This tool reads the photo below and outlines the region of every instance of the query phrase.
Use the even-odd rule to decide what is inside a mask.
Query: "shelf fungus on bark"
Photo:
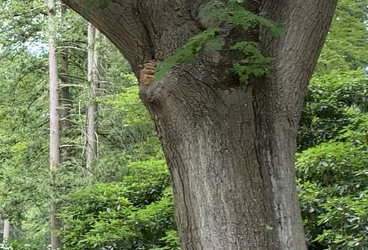
[[[147,85],[151,85],[154,81],[154,77],[156,64],[156,60],[149,60],[148,62],[144,63],[141,67],[140,75],[139,80],[142,84]]]

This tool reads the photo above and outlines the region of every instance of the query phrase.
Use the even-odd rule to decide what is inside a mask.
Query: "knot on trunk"
[[[145,85],[151,85],[154,81],[154,77],[156,64],[157,64],[155,60],[149,60],[148,62],[143,64],[143,66],[141,66],[140,75],[139,79],[140,83],[144,84]]]

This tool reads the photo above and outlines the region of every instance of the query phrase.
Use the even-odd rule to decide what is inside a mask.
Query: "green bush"
[[[344,127],[353,123],[356,118],[368,111],[368,89],[361,70],[340,73],[342,72],[334,72],[330,74],[313,78],[309,87],[299,126],[297,143],[299,151],[312,147],[332,139],[339,135]]]
[[[10,240],[4,243],[0,243],[0,250],[51,250],[51,246],[38,246],[34,244],[30,243],[26,243],[22,241],[16,240]]]
[[[363,79],[362,70],[342,73],[336,72],[313,78],[309,90],[302,114],[302,118],[299,126],[297,163],[296,168],[299,196],[308,245],[310,250],[332,249],[337,250],[368,250],[368,227],[367,212],[368,202],[367,196],[368,184],[368,115],[367,80]]]
[[[163,161],[152,161],[132,164],[128,167],[121,183],[100,183],[88,188],[76,191],[69,195],[68,203],[62,210],[60,214],[64,227],[60,234],[64,249],[99,249],[103,247],[114,249],[149,249],[158,248],[167,249],[168,244],[172,244],[170,236],[175,228],[174,213],[170,183],[166,167]]]
[[[301,208],[309,245],[311,250],[323,249],[346,250],[363,250],[368,249],[368,213],[367,209],[368,205],[368,168],[368,159],[367,144],[363,144],[351,142],[332,142],[328,143],[323,143],[316,147],[304,151],[297,155],[297,164],[298,186]]]

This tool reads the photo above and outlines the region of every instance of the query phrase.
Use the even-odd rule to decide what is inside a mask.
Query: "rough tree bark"
[[[207,53],[201,56],[191,65],[176,65],[159,84],[140,84],[140,97],[147,107],[154,122],[163,147],[173,182],[176,216],[182,248],[186,250],[282,250],[302,250],[306,247],[295,187],[294,158],[296,147],[297,126],[306,89],[328,30],[337,0],[263,0],[251,2],[246,7],[269,18],[285,25],[284,36],[270,39],[261,29],[245,33],[235,29],[228,33],[227,41],[252,39],[258,41],[264,54],[273,57],[271,77],[266,79],[251,79],[247,85],[241,85],[231,71],[234,53]],[[188,38],[204,30],[198,17],[199,8],[208,0],[115,0],[105,6],[95,7],[82,0],[64,0],[65,3],[82,15],[110,39],[121,51],[131,65],[134,72],[138,77],[141,65],[151,60],[161,61],[186,42]]]

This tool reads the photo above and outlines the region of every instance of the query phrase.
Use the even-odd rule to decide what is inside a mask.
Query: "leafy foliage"
[[[159,142],[150,119],[148,113],[139,99],[137,86],[130,87],[123,87],[116,93],[112,93],[99,99],[100,111],[99,113],[100,117],[99,128],[97,132],[100,139],[100,154],[98,160],[91,170],[95,179],[102,182],[115,181],[119,181],[124,172],[124,168],[127,164],[138,161],[146,161],[156,159],[164,159]]]
[[[367,205],[366,192],[368,183],[366,167],[368,163],[367,152],[367,132],[368,106],[366,82],[361,69],[353,71],[335,71],[329,74],[320,75],[318,71],[312,81],[303,111],[299,130],[297,162],[298,187],[302,213],[306,231],[309,249],[327,249],[362,250],[366,249],[368,230],[366,209]],[[326,54],[322,53],[320,61],[323,62]]]
[[[366,23],[368,10],[366,1],[354,0],[340,0],[332,23],[330,31],[325,43],[316,69],[315,74],[319,76],[332,73],[336,71],[344,72],[342,71],[357,70],[366,67],[368,62],[368,55],[366,52],[366,43],[368,39],[368,35],[366,27]]]
[[[258,77],[269,76],[271,72],[271,68],[269,64],[273,59],[269,57],[264,57],[258,48],[256,42],[248,42],[242,41],[244,42],[239,42],[232,46],[231,45],[231,49],[240,50],[244,56],[244,58],[234,63],[233,70],[239,75],[241,82],[246,82],[251,75]]]
[[[299,194],[301,201],[302,216],[304,220],[307,233],[307,238],[312,247],[321,246],[328,247],[328,249],[357,249],[361,250],[364,249],[368,240],[368,228],[366,208],[368,204],[367,195],[368,184],[366,167],[368,163],[367,144],[359,144],[352,142],[337,142],[333,143],[323,143],[316,147],[304,151],[298,155],[298,159],[297,170],[299,178]]]
[[[366,81],[363,77],[361,70],[355,71],[336,72],[313,78],[310,85],[305,104],[302,111],[302,116],[299,127],[298,138],[298,149],[301,150],[312,147],[336,137],[344,127],[355,122],[362,112],[364,113],[368,112],[368,105]]]
[[[364,76],[362,68],[366,66],[368,59],[364,49],[368,34],[366,27],[366,21],[367,5],[366,1],[360,1],[340,0],[332,26],[319,60],[315,75],[312,79],[300,123],[298,138],[297,171],[299,196],[309,249],[314,250],[326,249],[341,250],[366,250],[368,239],[367,211],[367,166],[368,162],[367,153],[367,128],[368,122],[367,80]]]
[[[225,51],[234,50],[239,51],[242,55],[243,59],[234,62],[233,70],[240,78],[241,82],[246,82],[251,75],[258,77],[268,76],[271,70],[270,63],[272,58],[266,57],[262,54],[255,41],[243,41],[225,46],[225,37],[236,27],[240,28],[245,32],[256,28],[261,25],[268,31],[270,36],[276,36],[281,34],[283,30],[281,26],[273,22],[242,7],[242,1],[232,0],[228,1],[218,0],[212,0],[201,8],[199,16],[208,27],[201,33],[190,38],[186,44],[185,44],[172,55],[168,57],[159,65],[155,74],[156,81],[160,81],[169,70],[177,63],[187,63],[196,60],[196,55],[210,51]]]
[[[88,86],[85,78],[86,44],[84,33],[87,26],[85,21],[75,13],[68,12],[62,16],[58,15],[56,26],[59,32],[57,37],[59,46],[69,49],[69,71],[60,73],[60,77],[69,77],[70,105],[70,129],[61,132],[61,149],[67,151],[69,156],[51,176],[48,170],[48,112],[47,61],[45,34],[45,2],[36,0],[28,1],[9,0],[0,2],[0,17],[4,20],[0,37],[0,88],[0,189],[1,215],[9,217],[12,223],[10,242],[13,248],[27,245],[28,248],[42,249],[49,241],[49,229],[48,222],[50,197],[49,192],[50,187],[58,191],[58,196],[53,198],[60,201],[72,190],[78,189],[99,181],[108,181],[121,180],[127,162],[162,158],[162,154],[150,120],[137,95],[137,88],[128,88],[134,84],[128,64],[105,38],[101,38],[101,84],[102,94],[99,100],[99,122],[98,127],[99,157],[94,166],[87,172],[84,168],[84,132],[86,108],[88,99]],[[136,111],[140,115],[133,115]]]
[[[170,230],[175,229],[175,224],[173,220],[173,212],[172,195],[167,172],[166,167],[163,161],[152,161],[150,162],[142,162],[134,164],[128,166],[122,181],[118,183],[100,183],[85,189],[74,192],[69,196],[69,205],[64,208],[60,216],[66,226],[66,228],[59,233],[64,243],[64,249],[99,249],[102,247],[109,247],[113,249],[150,249],[156,247],[165,247],[165,243],[168,239],[166,233],[172,234]]]
[[[51,248],[49,245],[45,245],[41,247],[40,246],[36,246],[32,244],[27,244],[21,241],[15,240],[11,240],[3,243],[0,243],[0,250],[51,250]]]

